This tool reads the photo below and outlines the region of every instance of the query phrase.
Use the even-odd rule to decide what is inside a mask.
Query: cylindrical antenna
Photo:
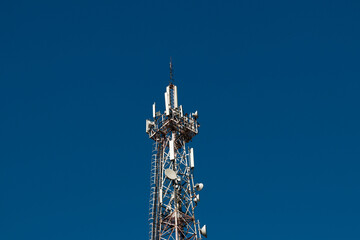
[[[170,84],[173,84],[174,80],[174,71],[172,63],[172,59],[170,56],[170,65],[169,63],[170,67]]]

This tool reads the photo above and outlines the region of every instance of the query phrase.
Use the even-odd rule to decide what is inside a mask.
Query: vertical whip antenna
[[[170,68],[170,84],[173,84],[174,80],[174,71],[172,62],[172,58],[170,56],[169,70]]]

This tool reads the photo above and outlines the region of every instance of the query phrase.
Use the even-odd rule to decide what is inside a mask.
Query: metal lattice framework
[[[182,106],[178,106],[177,99],[177,87],[171,82],[165,91],[165,113],[156,112],[155,102],[153,106],[153,121],[146,120],[146,131],[151,139],[155,141],[153,147],[151,166],[151,183],[150,206],[149,218],[150,226],[150,240],[195,240],[202,239],[201,236],[206,236],[206,226],[200,229],[200,222],[195,220],[194,210],[200,200],[198,192],[203,188],[203,184],[194,184],[193,174],[194,164],[194,153],[193,148],[187,148],[186,144],[198,133],[199,124],[197,121],[197,111],[193,114],[183,114]],[[170,77],[172,81],[172,67],[170,62]]]

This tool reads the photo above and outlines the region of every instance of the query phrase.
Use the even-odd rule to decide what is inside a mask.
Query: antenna
[[[170,85],[174,83],[174,71],[172,61],[172,57],[170,57],[169,70],[170,68]]]

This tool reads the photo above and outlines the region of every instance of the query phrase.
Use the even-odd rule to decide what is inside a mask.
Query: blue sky
[[[360,239],[360,174],[360,112],[360,68],[360,5],[358,1],[79,1],[15,1],[0,2],[0,239],[8,240],[113,239],[148,239],[148,223],[149,173],[152,143],[145,133],[145,119],[152,117],[151,106],[155,100],[159,109],[163,109],[163,94],[168,83],[168,63],[171,55],[175,68],[175,82],[178,87],[179,101],[185,112],[199,111],[201,130],[190,145],[195,148],[196,179],[205,184],[196,214],[202,224],[208,224],[209,239],[340,240]]]

